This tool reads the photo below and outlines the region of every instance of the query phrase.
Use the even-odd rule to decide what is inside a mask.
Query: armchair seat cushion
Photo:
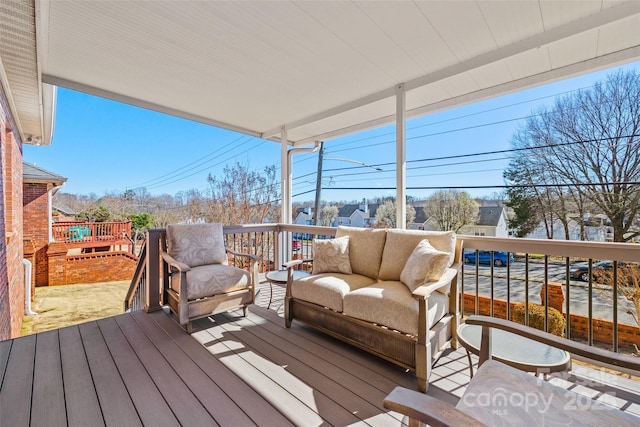
[[[418,334],[418,315],[419,305],[417,300],[412,295],[411,291],[401,281],[385,281],[352,291],[345,295],[343,305],[345,315],[387,327],[414,336]],[[429,327],[433,325],[447,313],[449,308],[449,296],[438,292],[433,292],[429,297],[427,306]]]
[[[343,299],[345,295],[354,290],[374,284],[377,280],[358,274],[328,273],[323,273],[302,278],[294,281],[291,286],[291,295],[295,298],[320,305],[339,312],[343,312]]]
[[[251,274],[247,271],[232,266],[219,264],[210,264],[191,268],[186,274],[187,278],[187,298],[189,301],[201,298],[213,296],[247,288],[251,283]],[[178,281],[172,279],[171,286],[174,291],[179,293]]]

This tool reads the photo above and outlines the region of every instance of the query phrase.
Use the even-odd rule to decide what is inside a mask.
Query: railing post
[[[153,312],[161,309],[160,300],[161,281],[160,272],[161,259],[160,248],[163,230],[161,229],[153,229],[147,231],[147,252],[145,261],[147,266],[147,291],[145,297],[145,303],[144,312]]]

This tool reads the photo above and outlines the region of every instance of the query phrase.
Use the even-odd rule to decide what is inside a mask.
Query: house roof
[[[23,182],[28,183],[51,183],[59,186],[63,184],[67,181],[67,178],[49,171],[34,164],[23,161]]]
[[[504,208],[499,206],[489,206],[485,207],[479,207],[479,218],[475,225],[484,226],[497,226],[503,213]]]
[[[265,1],[220,2],[46,1],[18,0],[0,3],[0,45],[2,86],[11,89],[10,102],[24,132],[46,134],[48,84],[57,85],[269,139],[280,140],[285,128],[288,142],[302,145],[393,122],[397,110],[396,93],[406,93],[406,117],[426,114],[635,60],[640,59],[640,1],[561,1],[525,0],[516,2],[472,1],[459,2]]]

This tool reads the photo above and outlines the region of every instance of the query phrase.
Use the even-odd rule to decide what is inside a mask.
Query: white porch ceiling
[[[66,87],[262,137],[279,139],[281,126],[286,126],[289,142],[299,145],[394,121],[395,89],[398,84],[406,85],[408,117],[420,115],[634,60],[640,59],[640,1],[262,1],[41,1],[36,2],[37,19],[38,74],[43,82]]]

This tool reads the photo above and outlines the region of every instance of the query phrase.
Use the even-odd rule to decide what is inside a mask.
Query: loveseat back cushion
[[[186,274],[187,282],[187,298],[189,301],[201,298],[209,297],[247,288],[251,285],[251,276],[249,272],[232,266],[220,264],[211,264],[191,268]],[[178,280],[171,280],[171,287],[174,291],[179,293]]]
[[[293,298],[317,304],[339,312],[343,312],[343,299],[345,295],[352,291],[375,283],[375,279],[360,275],[354,274],[330,273],[307,276],[294,281],[291,286],[291,294]]]
[[[337,238],[345,236],[349,236],[349,255],[351,267],[353,273],[363,275],[374,279],[378,277],[378,273],[384,250],[386,237],[386,233],[384,229],[373,229],[339,226],[336,235]]]
[[[345,315],[387,327],[414,336],[418,335],[418,316],[419,308],[418,301],[412,295],[408,288],[401,281],[384,281],[352,291],[345,295],[343,302],[343,311]],[[429,296],[427,307],[429,329],[448,312],[449,302],[449,296],[435,292]]]
[[[379,280],[400,280],[401,273],[408,259],[420,241],[424,239],[428,239],[431,246],[440,251],[450,254],[450,259],[447,264],[447,268],[451,266],[454,260],[456,244],[456,236],[454,232],[450,231],[445,232],[413,230],[388,229],[382,259],[378,276]]]
[[[325,240],[313,239],[313,274],[328,273],[334,272],[337,273],[352,274],[349,256],[349,236],[345,236],[337,238]]]
[[[166,229],[167,237],[168,252],[174,259],[191,267],[212,264],[228,264],[228,261],[224,244],[223,227],[221,223],[206,223],[204,224],[169,224]]]

